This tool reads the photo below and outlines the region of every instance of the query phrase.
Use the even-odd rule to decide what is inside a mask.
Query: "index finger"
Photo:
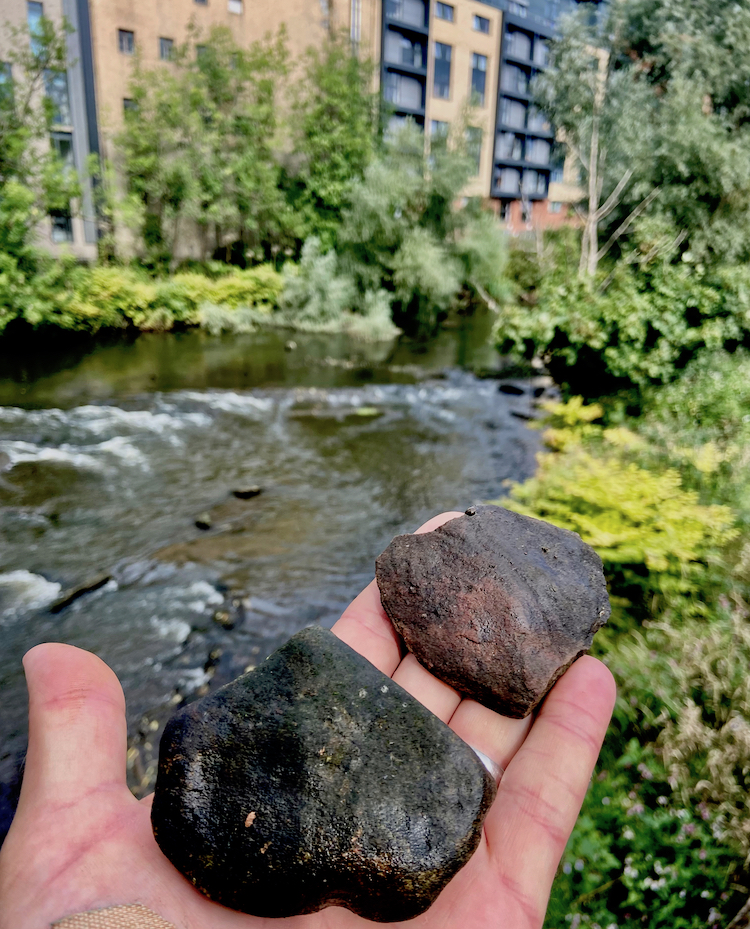
[[[402,655],[402,645],[400,639],[383,608],[377,584],[374,580],[355,598],[332,629],[338,637],[388,676],[392,676],[401,661]],[[457,511],[450,511],[434,517],[417,529],[415,534],[430,532],[439,526],[464,514]]]

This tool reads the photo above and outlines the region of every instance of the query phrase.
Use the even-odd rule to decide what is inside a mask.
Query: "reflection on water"
[[[489,312],[461,321],[456,328],[446,329],[429,342],[419,343],[404,339],[387,343],[364,343],[347,337],[270,331],[251,334],[212,336],[197,329],[182,333],[143,334],[138,337],[105,335],[99,340],[60,347],[53,343],[21,350],[0,347],[0,404],[28,407],[66,406],[87,401],[110,399],[132,393],[193,388],[245,389],[274,386],[355,386],[373,381],[389,383],[413,382],[422,373],[454,366],[488,369],[497,366],[498,357],[489,339],[493,318]]]
[[[131,782],[146,783],[157,742],[153,732],[175,701],[235,676],[308,622],[333,623],[344,606],[372,577],[374,559],[394,534],[411,530],[434,513],[499,496],[507,479],[522,479],[532,472],[539,437],[518,418],[531,412],[532,391],[509,397],[496,384],[453,368],[437,378],[418,379],[419,372],[455,365],[460,350],[470,354],[472,338],[483,367],[493,364],[492,352],[475,333],[454,331],[427,347],[421,357],[406,347],[360,347],[363,356],[350,365],[342,341],[308,337],[289,352],[278,334],[213,340],[201,334],[143,337],[132,344],[107,346],[76,360],[72,367],[24,380],[20,361],[16,379],[0,382],[0,544],[0,688],[0,798],[25,742],[25,699],[19,658],[36,641],[60,640],[93,650],[113,666],[126,687],[131,735],[140,748],[131,767]],[[110,580],[55,614],[46,609],[61,593],[103,572]],[[260,484],[264,493],[247,501],[235,498],[233,489]],[[210,530],[197,529],[195,519],[207,514]]]

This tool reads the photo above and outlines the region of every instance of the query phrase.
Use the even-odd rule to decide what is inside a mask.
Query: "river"
[[[496,368],[499,360],[487,339],[487,320],[446,331],[429,345],[365,346],[340,338],[278,334],[214,337],[201,333],[150,335],[76,351],[19,353],[0,359],[0,705],[0,835],[9,823],[26,739],[25,692],[20,660],[26,649],[41,641],[64,641],[96,652],[116,670],[126,691],[130,739],[128,780],[138,796],[152,785],[161,726],[174,706],[223,683],[260,661],[291,634],[311,622],[330,626],[350,599],[372,578],[375,558],[395,534],[410,531],[436,512],[499,497],[507,482],[531,475],[540,436],[526,425],[544,380],[507,382],[473,376],[466,367]],[[102,585],[54,613],[49,609],[64,593],[93,581]],[[239,500],[232,492],[259,484],[262,494]]]

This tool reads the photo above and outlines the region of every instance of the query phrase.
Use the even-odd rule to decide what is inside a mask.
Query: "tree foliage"
[[[424,138],[415,126],[407,125],[386,140],[382,150],[366,169],[363,180],[353,185],[338,238],[343,268],[354,278],[359,295],[385,288],[393,297],[396,322],[406,328],[423,333],[433,332],[440,314],[446,311],[463,288],[479,287],[497,295],[503,292],[505,255],[503,234],[494,218],[484,216],[470,205],[455,206],[471,173],[471,161],[463,148],[462,135],[426,150]]]
[[[377,130],[378,98],[371,90],[372,65],[353,54],[351,41],[345,33],[328,36],[321,49],[309,48],[301,63],[301,72],[294,86],[291,124],[292,146],[298,166],[290,186],[291,201],[305,216],[306,234],[318,237],[326,248],[335,243],[337,230],[353,183],[361,179],[374,154]]]
[[[170,66],[147,71],[137,61],[130,89],[133,106],[125,112],[125,127],[118,140],[138,230],[150,259],[163,262],[175,256],[188,219],[201,230],[203,258],[216,253],[228,258],[238,249],[240,262],[271,256],[294,242],[294,217],[279,187],[280,165],[275,152],[279,108],[278,87],[285,70],[286,52],[284,35],[245,47],[237,46],[227,28],[214,27],[205,39],[194,31],[188,42],[176,49]]]

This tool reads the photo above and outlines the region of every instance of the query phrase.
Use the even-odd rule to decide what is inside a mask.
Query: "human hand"
[[[210,902],[175,870],[156,845],[150,825],[151,796],[138,802],[126,788],[126,729],[124,698],[116,675],[94,655],[66,645],[48,644],[34,647],[24,659],[29,691],[29,748],[18,811],[0,854],[0,929],[44,929],[68,915],[123,904],[141,903],[181,929],[280,929],[361,929],[372,924],[342,908],[332,907],[311,915],[276,921],[246,916]],[[504,772],[477,851],[425,914],[408,923],[416,929],[540,929],[553,877],[580,808],[613,707],[615,690],[610,672],[590,656],[579,659],[555,685],[534,719],[510,720],[460,696],[421,667],[411,655],[401,658],[400,643],[381,605],[375,581],[355,599],[334,627],[335,633],[449,724],[461,738],[493,760]],[[460,513],[451,513],[432,519],[418,531],[429,531]]]

